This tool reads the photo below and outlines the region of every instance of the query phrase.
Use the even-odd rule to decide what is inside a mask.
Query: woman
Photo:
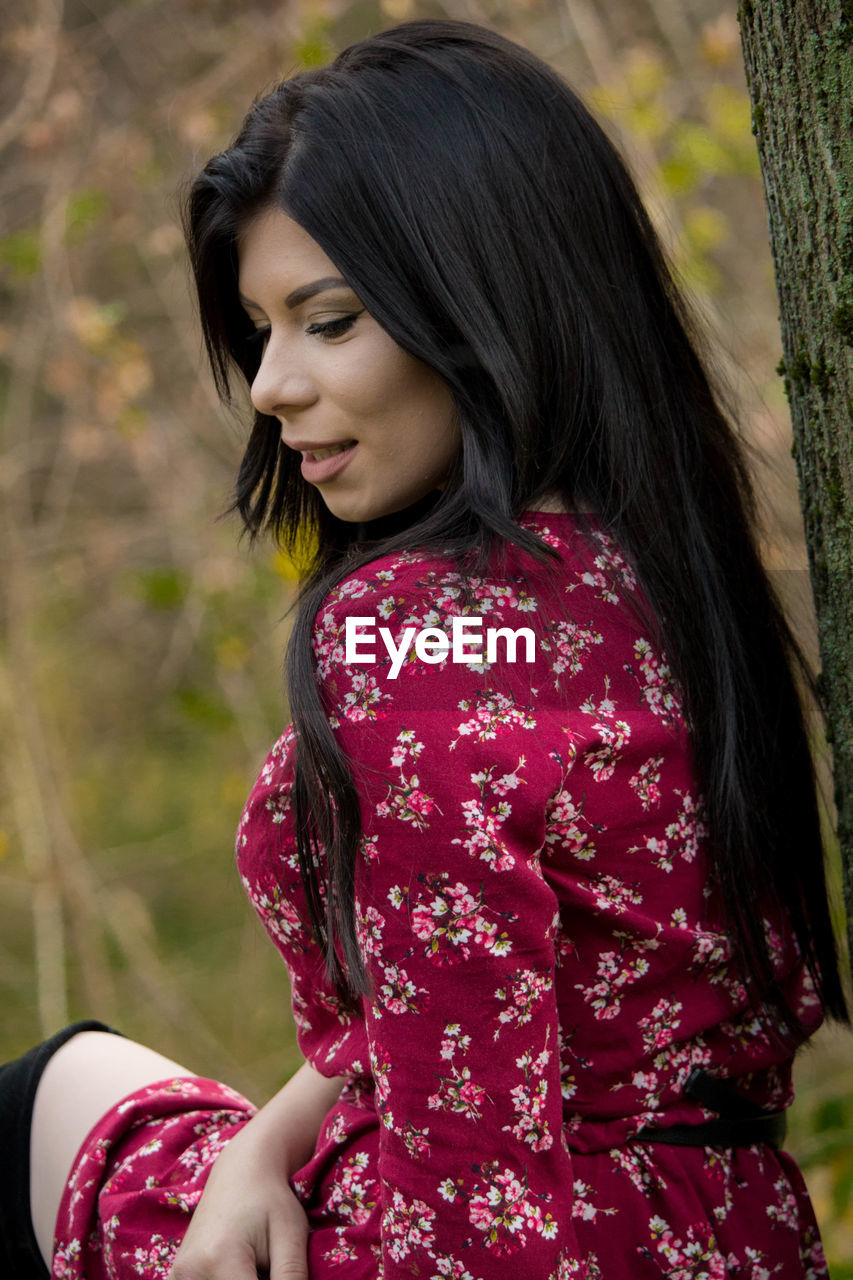
[[[604,134],[560,78],[534,56],[496,34],[462,22],[409,22],[349,47],[329,67],[297,74],[254,104],[234,145],[210,162],[189,195],[186,224],[208,354],[223,397],[237,370],[250,387],[256,420],[238,478],[236,504],[252,536],[269,529],[293,549],[306,528],[317,538],[287,656],[292,725],[271,750],[238,829],[237,858],[246,891],[289,967],[304,1067],[257,1115],[247,1100],[91,1023],[72,1027],[6,1070],[5,1095],[22,1099],[18,1144],[31,1140],[30,1202],[4,1210],[35,1275],[56,1231],[54,1276],[171,1276],[173,1280],[270,1277],[524,1277],[823,1276],[827,1269],[800,1170],[780,1146],[793,1054],[826,1015],[847,1021],[826,901],[813,773],[793,673],[799,655],[763,575],[752,532],[753,504],[740,446],[709,384],[687,316],[632,183]]]

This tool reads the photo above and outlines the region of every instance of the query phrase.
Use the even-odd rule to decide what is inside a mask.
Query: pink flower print
[[[312,645],[316,661],[316,679],[321,682],[329,678],[331,674],[345,669],[345,623],[337,621],[333,609],[326,609],[316,625]]]
[[[596,845],[590,833],[604,829],[585,820],[583,815],[585,796],[577,803],[569,791],[561,788],[552,798],[547,809],[545,843],[549,845],[558,844],[580,861],[591,861],[596,855]]]
[[[507,1256],[524,1246],[523,1231],[531,1228],[547,1239],[555,1238],[557,1223],[528,1199],[526,1186],[510,1168],[501,1169],[497,1160],[480,1168],[486,1184],[480,1184],[470,1199],[468,1207],[469,1222],[484,1234],[483,1244],[497,1256]]]
[[[552,531],[548,526],[541,526],[534,522],[534,520],[527,516],[523,516],[519,522],[523,527],[532,529],[540,540],[552,547],[559,548],[563,545],[563,539]]]
[[[437,1110],[462,1115],[471,1120],[479,1120],[482,1116],[481,1108],[485,1097],[485,1090],[473,1082],[471,1078],[470,1069],[466,1067],[459,1069],[453,1067],[450,1076],[439,1076],[439,1087],[428,1099],[428,1107],[432,1110]]]
[[[561,621],[546,628],[546,637],[542,642],[543,649],[553,655],[550,660],[551,669],[558,688],[560,683],[560,676],[567,672],[571,676],[579,675],[583,670],[586,661],[594,646],[602,644],[603,638],[600,632],[593,629],[591,624],[585,627],[571,621]]]
[[[331,598],[337,601],[355,600],[364,596],[370,588],[369,583],[355,577],[350,577],[345,579],[335,588]]]
[[[360,853],[365,862],[373,862],[377,860],[379,856],[378,841],[378,835],[374,833],[370,835],[362,835],[360,843]]]
[[[591,1186],[576,1178],[573,1187],[574,1196],[572,1208],[572,1217],[585,1221],[595,1221],[599,1214],[606,1215],[612,1215],[617,1212],[617,1208],[601,1208],[592,1203],[593,1192]]]
[[[330,1209],[355,1224],[361,1224],[367,1221],[377,1202],[373,1195],[374,1190],[378,1185],[376,1179],[364,1176],[369,1163],[369,1157],[366,1152],[359,1152],[348,1158],[342,1168],[337,1172],[330,1189],[327,1204]]]
[[[377,908],[369,905],[363,914],[357,903],[356,916],[356,934],[360,950],[365,957],[380,957],[383,940],[384,918]]]
[[[703,1171],[708,1177],[709,1181],[716,1181],[722,1185],[723,1203],[715,1205],[713,1209],[714,1216],[717,1221],[724,1221],[729,1214],[734,1204],[733,1192],[737,1183],[732,1162],[733,1151],[729,1148],[706,1148],[703,1163]]]
[[[664,1048],[673,1041],[676,1029],[680,1026],[680,1019],[676,1015],[682,1011],[682,1003],[664,996],[657,1003],[648,1015],[640,1019],[638,1024],[643,1033],[643,1039],[647,1052]]]
[[[290,897],[283,892],[281,887],[270,874],[265,885],[258,881],[252,882],[246,876],[240,877],[245,890],[266,931],[282,950],[288,949],[304,952],[310,949],[311,939]]]
[[[181,1241],[173,1238],[167,1239],[159,1234],[153,1234],[148,1248],[139,1245],[132,1253],[123,1253],[121,1258],[132,1259],[133,1270],[137,1275],[145,1277],[145,1280],[166,1280]]]
[[[53,1257],[51,1275],[53,1280],[78,1280],[79,1274],[79,1261],[81,1250],[81,1241],[77,1238],[73,1238],[66,1246],[56,1249]]]
[[[762,922],[763,930],[772,962],[774,966],[778,969],[784,958],[784,949],[782,939],[779,933],[766,918],[762,918]]]
[[[483,901],[483,889],[476,898],[466,885],[460,882],[453,885],[447,884],[448,872],[428,875],[420,874],[417,880],[427,888],[410,912],[411,925],[416,936],[427,944],[425,954],[440,964],[454,963],[469,956],[473,944],[495,954],[506,954],[512,945],[506,933],[498,935],[496,922],[485,919],[481,912]],[[408,900],[409,893],[394,885],[389,896],[398,907]]]
[[[337,1265],[356,1260],[357,1252],[354,1245],[346,1241],[345,1234],[347,1227],[343,1226],[334,1229],[338,1238],[334,1245],[322,1254],[323,1260]]]
[[[505,985],[495,991],[495,998],[507,1003],[507,1007],[501,1010],[496,1018],[498,1025],[493,1038],[497,1040],[503,1027],[508,1025],[517,1028],[529,1022],[547,992],[553,988],[551,978],[534,970],[516,970]]]
[[[811,1280],[829,1280],[829,1271],[822,1243],[813,1226],[806,1226],[800,1247],[801,1257],[806,1276]]]
[[[436,1254],[434,1263],[435,1272],[428,1280],[475,1280],[474,1276],[467,1269],[463,1263],[449,1255]]]
[[[661,795],[659,783],[663,756],[659,755],[654,757],[650,757],[629,780],[629,784],[638,797],[644,811],[648,811],[660,802]]]
[[[587,571],[579,574],[580,580],[584,585],[593,587],[596,597],[608,603],[618,604],[619,596],[613,590],[606,574],[602,571],[603,557],[597,557],[595,563],[599,567],[597,572]]]
[[[418,1129],[408,1120],[402,1129],[395,1129],[396,1134],[400,1138],[412,1158],[419,1158],[430,1151],[430,1144],[428,1140],[429,1127]]]
[[[393,964],[384,967],[385,982],[378,988],[383,1009],[391,1013],[398,1014],[409,1012],[419,1013],[425,1011],[428,1002],[418,998],[427,996],[427,988],[418,988],[409,978],[405,970],[400,966]]]
[[[460,844],[473,856],[485,861],[494,871],[503,871],[512,868],[515,862],[515,858],[500,838],[500,830],[512,812],[512,805],[506,799],[498,799],[496,803],[491,802],[494,795],[501,796],[518,785],[518,773],[525,765],[525,757],[521,756],[513,772],[494,779],[495,765],[471,775],[471,781],[477,785],[479,793],[477,798],[463,801],[461,805],[464,823],[469,832],[467,839],[454,838],[451,843]]]
[[[719,1024],[719,1029],[722,1034],[728,1037],[742,1050],[751,1056],[759,1056],[765,1053],[770,1043],[765,1029],[760,1019],[751,1012],[746,1012],[741,1015],[724,1021]]]
[[[690,966],[691,973],[695,975],[702,974],[706,980],[714,986],[726,981],[732,961],[732,952],[730,940],[724,935],[702,930],[697,925]]]
[[[685,861],[692,862],[698,854],[701,841],[709,834],[709,830],[703,818],[703,806],[701,802],[696,801],[690,793],[677,791],[682,801],[681,809],[674,823],[669,824],[666,829],[666,835],[669,840],[676,842]]]
[[[459,736],[473,736],[476,741],[482,742],[496,738],[499,730],[503,728],[514,728],[535,729],[536,720],[530,707],[518,707],[511,695],[502,693],[487,695],[479,690],[476,700],[466,699],[461,700],[458,705],[461,710],[468,711],[474,710],[474,715],[470,719],[459,724],[456,729],[457,738],[451,741],[450,746],[452,751],[455,747]]]
[[[393,1190],[391,1203],[386,1208],[383,1219],[383,1236],[389,1254],[395,1263],[400,1263],[412,1252],[418,1250],[430,1250],[434,1243],[434,1227],[435,1212],[425,1203],[417,1198],[408,1204],[399,1190]]]
[[[667,1188],[667,1182],[661,1173],[657,1162],[642,1143],[610,1149],[610,1156],[619,1169],[626,1175],[637,1190],[649,1196]]]
[[[350,687],[339,704],[342,710],[344,719],[354,722],[362,721],[367,719],[375,720],[381,703],[392,701],[390,694],[382,691],[373,675],[366,671],[354,670],[350,676]]]
[[[281,788],[269,795],[265,802],[265,808],[274,824],[278,825],[284,822],[291,808],[289,788]]]
[[[588,1280],[599,1280],[600,1274],[597,1268],[593,1272],[594,1260],[588,1258],[586,1268],[580,1259],[572,1256],[571,1252],[568,1248],[561,1251],[558,1256],[556,1269],[551,1273],[549,1280],[580,1280],[581,1277],[586,1276]]]
[[[595,597],[611,605],[620,603],[619,588],[626,592],[635,590],[637,583],[635,574],[614,541],[609,535],[596,531],[593,536],[600,549],[599,553],[593,559],[594,570],[579,570],[575,572],[579,581],[568,586],[567,590],[572,591],[581,585],[593,588]]]
[[[513,1108],[518,1118],[515,1125],[503,1126],[503,1132],[510,1132],[519,1141],[525,1142],[535,1152],[549,1150],[553,1144],[553,1136],[549,1130],[545,1114],[547,1098],[548,1083],[544,1076],[544,1070],[550,1057],[550,1052],[546,1050],[534,1061],[529,1051],[517,1059],[515,1064],[523,1070],[524,1082],[511,1089]]]
[[[599,981],[589,985],[575,983],[575,989],[582,991],[585,1000],[591,1005],[597,1020],[610,1020],[620,1013],[626,988],[645,975],[649,968],[649,963],[639,952],[650,949],[656,949],[658,945],[657,938],[638,943],[630,943],[626,934],[616,934],[621,943],[619,951],[600,952],[596,971]]]
[[[399,734],[391,755],[391,765],[399,769],[400,783],[390,783],[385,799],[376,805],[376,815],[385,818],[394,818],[411,823],[418,831],[428,828],[427,815],[437,808],[433,799],[420,789],[419,777],[415,772],[407,778],[403,767],[408,756],[414,762],[423,750],[423,744],[416,741],[412,732],[404,730]]]
[[[441,1058],[451,1061],[458,1048],[465,1056],[471,1044],[471,1035],[463,1034],[459,1023],[445,1025],[443,1038],[441,1044]]]
[[[425,818],[435,806],[433,799],[419,790],[419,780],[416,774],[408,780],[403,779],[403,785],[398,787],[392,784],[384,801],[378,803],[376,807],[376,816],[393,818],[411,823],[417,830],[423,830],[429,825]]]
[[[424,744],[416,740],[414,730],[403,729],[397,736],[396,744],[392,751],[391,760],[392,767],[402,768],[408,756],[413,762],[418,758],[424,749]]]
[[[324,1131],[325,1140],[339,1144],[345,1142],[347,1138],[347,1130],[345,1118],[339,1111],[333,1117],[330,1123],[326,1124]]]
[[[668,1280],[725,1280],[729,1274],[725,1258],[719,1251],[713,1232],[705,1225],[692,1225],[688,1227],[684,1241],[676,1237],[675,1233],[663,1219],[656,1215],[649,1221],[649,1228],[653,1241],[657,1241],[658,1265],[665,1264],[666,1270],[661,1273]],[[640,1247],[639,1252],[651,1258],[651,1251],[646,1247]]]
[[[409,805],[416,815],[424,815],[430,813],[434,806],[433,800],[417,789],[418,783],[418,779],[413,776],[412,781],[414,789],[409,797]]]
[[[664,724],[673,727],[677,726],[682,717],[679,693],[672,673],[664,658],[656,656],[648,640],[636,639],[633,649],[635,663],[624,663],[624,669],[634,676],[640,686],[641,698],[653,713],[661,718]]]
[[[644,842],[646,850],[653,855],[652,865],[663,872],[668,873],[672,871],[674,863],[675,851],[671,849],[666,838],[653,836],[646,837]],[[639,846],[633,846],[629,852],[640,852]]]
[[[495,1171],[485,1191],[472,1196],[469,1205],[469,1222],[486,1235],[485,1243],[493,1248],[497,1255],[515,1252],[509,1237],[517,1234],[523,1229],[525,1218],[524,1211],[527,1207],[522,1183],[509,1169],[497,1173],[498,1163],[494,1162],[489,1168]]]
[[[579,886],[586,892],[592,894],[596,911],[606,914],[620,914],[625,911],[632,905],[640,905],[643,901],[643,897],[636,886],[626,885],[621,876],[599,873],[586,884]]]
[[[390,1091],[389,1075],[392,1069],[392,1063],[389,1055],[385,1049],[371,1047],[370,1051],[371,1073],[375,1081],[377,1101],[381,1104],[387,1102]]]
[[[766,1213],[774,1224],[797,1231],[799,1223],[799,1211],[797,1201],[790,1183],[784,1175],[773,1184],[777,1197],[776,1203],[766,1206]]]
[[[190,1214],[197,1205],[203,1192],[199,1189],[191,1192],[182,1192],[167,1190],[164,1196],[164,1202],[173,1207],[179,1209],[185,1213]],[[147,1185],[152,1186],[157,1184],[150,1178]]]
[[[612,776],[622,748],[630,740],[631,728],[626,721],[616,719],[616,706],[609,695],[610,679],[607,675],[604,680],[605,696],[597,704],[591,695],[580,704],[580,710],[594,719],[592,728],[597,734],[601,745],[595,748],[589,747],[583,752],[582,760],[590,769],[596,782],[606,781]]]

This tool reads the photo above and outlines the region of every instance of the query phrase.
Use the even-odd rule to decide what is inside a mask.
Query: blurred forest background
[[[303,0],[227,3],[223,0],[42,0],[28,9],[8,3],[0,23],[0,191],[1,587],[0,735],[0,1058],[12,1056],[72,1018],[95,1015],[204,1074],[221,1077],[262,1103],[298,1065],[286,975],[241,892],[231,853],[238,814],[266,752],[286,721],[280,670],[295,582],[293,567],[268,544],[249,551],[226,509],[247,417],[221,410],[203,362],[178,220],[180,191],[209,156],[227,145],[254,95],[303,66],[324,63],[353,40],[407,18],[449,16],[490,25],[548,59],[584,97],[628,159],[657,227],[708,327],[714,359],[738,391],[766,510],[765,554],[812,653],[810,595],[782,380],[776,293],[735,8],[722,0]],[[806,1170],[836,1280],[853,1277],[853,1059],[849,1038],[827,1033],[800,1058],[789,1145]]]

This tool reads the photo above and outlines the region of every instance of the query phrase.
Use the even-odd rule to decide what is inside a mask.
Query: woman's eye
[[[364,309],[360,311],[328,322],[318,322],[308,326],[306,334],[319,336],[325,341],[331,341],[347,332]],[[249,347],[262,346],[268,340],[271,331],[269,326],[257,327],[244,339]]]
[[[349,330],[364,308],[359,312],[351,314],[329,322],[318,322],[308,327],[306,332],[312,335],[316,334],[327,340],[340,336]]]

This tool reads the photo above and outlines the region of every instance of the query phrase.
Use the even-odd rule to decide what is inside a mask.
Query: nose
[[[269,416],[282,418],[289,409],[310,404],[316,397],[316,390],[312,381],[304,371],[299,368],[292,352],[288,354],[281,343],[271,336],[267,341],[256,376],[252,382],[250,393],[251,402],[259,413]]]

